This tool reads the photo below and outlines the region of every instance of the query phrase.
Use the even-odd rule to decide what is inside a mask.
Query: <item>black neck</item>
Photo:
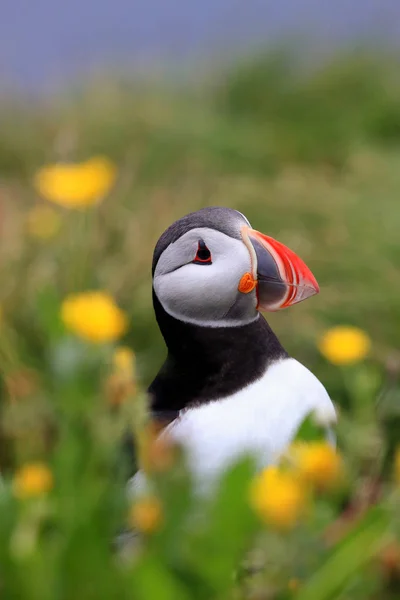
[[[168,349],[167,359],[149,389],[152,411],[158,413],[178,411],[190,405],[206,402],[231,395],[262,376],[269,364],[280,358],[288,356],[264,318],[260,315],[254,322],[240,327],[226,327],[220,328],[202,327],[181,322],[166,313],[153,292],[153,299],[156,318]]]

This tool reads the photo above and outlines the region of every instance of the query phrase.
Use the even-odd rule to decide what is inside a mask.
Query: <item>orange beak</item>
[[[302,301],[319,292],[318,283],[308,267],[296,254],[283,244],[270,237],[246,226],[242,230],[243,239],[251,254],[253,271],[252,276],[257,283],[258,311],[275,311],[292,305]]]

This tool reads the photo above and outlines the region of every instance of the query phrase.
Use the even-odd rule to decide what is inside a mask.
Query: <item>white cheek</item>
[[[166,310],[172,315],[202,321],[206,319],[214,320],[223,317],[236,300],[240,278],[233,268],[229,261],[220,261],[218,269],[216,264],[202,265],[188,264],[171,273],[155,278],[154,286],[157,296]]]
[[[251,260],[249,252],[242,240],[234,239],[212,230],[193,231],[190,237],[184,238],[173,244],[164,252],[156,269],[153,282],[155,292],[165,311],[179,320],[204,326],[220,327],[244,324],[253,320],[257,317],[255,308],[257,303],[255,291],[245,296],[238,289],[241,278],[247,272],[251,272]],[[211,252],[212,263],[201,265],[188,262],[188,257],[195,256],[199,237],[204,239]]]
[[[213,258],[213,263],[209,265],[198,265],[190,263],[170,273],[155,276],[154,281],[155,292],[163,307],[169,314],[183,321],[204,325],[219,326],[235,325],[232,321],[223,319],[235,304],[241,294],[238,290],[240,280],[244,273],[250,270],[250,258],[246,248],[242,243],[233,244],[230,255],[214,253]],[[247,317],[246,322],[256,317],[255,310],[256,301],[255,292],[247,296],[248,304],[254,306],[254,313]],[[237,325],[244,324],[239,316]]]

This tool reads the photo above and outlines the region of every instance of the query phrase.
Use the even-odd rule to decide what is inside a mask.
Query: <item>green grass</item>
[[[35,104],[14,99],[0,103],[2,127],[0,139],[0,303],[3,311],[0,347],[2,425],[0,460],[6,479],[0,522],[0,591],[7,599],[102,598],[174,599],[179,598],[289,598],[288,580],[300,578],[299,598],[386,599],[397,598],[396,582],[383,577],[376,556],[389,530],[396,540],[400,533],[390,476],[392,450],[398,441],[400,301],[400,209],[400,84],[396,59],[371,54],[338,56],[318,70],[302,71],[293,58],[279,53],[251,59],[194,86],[139,85],[108,81],[93,82],[61,97]],[[184,520],[191,487],[181,473],[176,474],[179,492],[162,482],[160,487],[166,506],[166,527],[147,543],[136,558],[117,559],[110,542],[125,520],[124,469],[119,452],[121,434],[134,418],[130,402],[121,412],[110,412],[103,386],[110,372],[110,346],[96,352],[67,337],[59,321],[59,305],[67,294],[94,288],[108,289],[129,316],[129,330],[122,342],[136,349],[138,377],[144,388],[155,374],[166,352],[152,313],[150,268],[153,248],[162,230],[181,215],[207,205],[231,206],[245,213],[254,227],[279,239],[299,254],[314,272],[321,287],[320,296],[268,318],[287,350],[317,374],[343,411],[338,437],[352,474],[349,497],[360,495],[364,481],[378,471],[384,478],[383,501],[339,546],[328,547],[322,532],[341,512],[340,500],[318,501],[314,519],[287,536],[259,528],[249,513],[245,495],[246,467],[230,475],[214,506],[207,507],[203,528],[186,531]],[[26,214],[41,200],[33,188],[32,177],[40,166],[61,159],[81,160],[100,153],[112,158],[120,170],[114,190],[99,206],[84,213],[61,210],[62,228],[56,238],[43,243],[26,234]],[[372,337],[373,349],[365,367],[371,378],[365,387],[358,371],[346,373],[323,360],[316,347],[320,334],[335,324],[358,325]],[[37,458],[49,462],[55,474],[55,487],[47,502],[20,504],[12,496],[8,481],[17,465]],[[237,571],[249,549],[262,569],[251,575]],[[366,423],[359,417],[360,394],[367,408]],[[376,407],[377,387],[382,401]],[[29,534],[35,542],[29,552]]]

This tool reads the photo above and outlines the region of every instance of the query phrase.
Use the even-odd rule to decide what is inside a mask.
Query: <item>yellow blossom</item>
[[[133,351],[128,347],[124,346],[119,346],[115,351],[113,357],[113,364],[115,372],[122,375],[125,375],[131,378],[135,377],[135,355]]]
[[[257,476],[251,488],[251,503],[254,509],[261,519],[279,529],[289,529],[294,527],[306,510],[308,500],[307,495],[306,488],[300,479],[295,477],[292,473],[280,470],[278,467],[270,466]]]
[[[161,503],[155,496],[148,496],[139,499],[131,506],[128,517],[129,526],[146,534],[152,533],[161,527],[163,519],[163,512]]]
[[[61,225],[61,221],[59,213],[50,206],[43,205],[39,205],[32,208],[27,215],[26,226],[28,234],[34,238],[42,240],[47,240],[55,236],[58,232]]]
[[[53,486],[53,477],[51,472],[45,464],[41,463],[30,463],[19,469],[14,478],[13,487],[14,495],[20,499],[24,499],[41,496],[49,492]]]
[[[101,156],[79,163],[57,163],[42,167],[36,174],[34,178],[34,184],[40,195],[48,200],[65,207],[78,209],[93,205],[103,198],[109,191],[115,180],[116,174],[116,168],[110,160]]]
[[[328,330],[322,337],[319,343],[320,352],[324,355],[327,360],[336,365],[344,365],[358,362],[364,359],[369,352],[371,345],[371,341],[368,335],[362,330],[356,327],[348,326],[337,326]]]
[[[334,488],[342,481],[343,473],[343,463],[340,454],[330,445],[324,441],[303,442],[299,441],[292,444],[288,454],[293,463],[296,474],[309,484],[320,490],[326,490]]]
[[[109,342],[117,339],[126,331],[127,325],[127,320],[125,315],[118,307],[112,298],[108,293],[100,291],[91,291],[69,296],[63,301],[61,309],[61,317],[64,324],[68,329],[87,341],[95,343]]]

